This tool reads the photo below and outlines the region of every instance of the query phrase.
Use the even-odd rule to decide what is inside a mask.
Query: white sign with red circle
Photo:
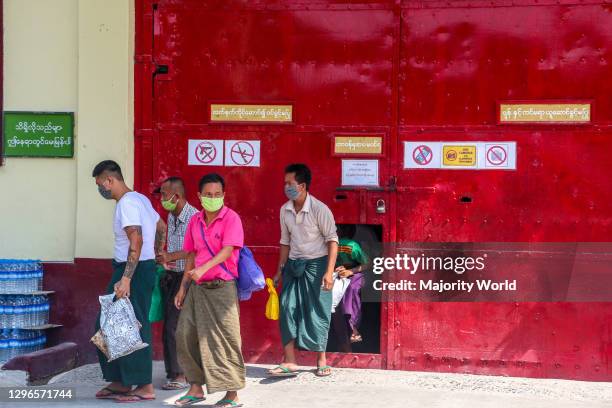
[[[487,144],[485,147],[485,167],[490,168],[497,168],[495,167],[507,168],[509,163],[508,159],[509,157],[509,148],[507,144]]]
[[[504,141],[500,142],[486,141],[462,141],[404,141],[404,169],[439,169],[462,170],[516,170],[517,154],[517,145],[515,141]],[[444,152],[455,147],[465,150],[465,159],[471,161],[469,166],[451,162],[447,158],[446,163],[443,156]]]
[[[260,167],[260,146],[261,142],[258,140],[225,140],[225,166],[256,167]]]
[[[409,169],[439,168],[441,160],[441,148],[439,142],[430,142],[424,141],[422,142],[404,142],[404,168]]]
[[[223,166],[223,140],[188,140],[188,165],[213,166]]]

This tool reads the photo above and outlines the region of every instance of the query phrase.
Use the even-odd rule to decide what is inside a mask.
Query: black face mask
[[[102,185],[98,185],[98,190],[101,196],[104,198],[108,200],[112,199],[112,193],[110,189],[109,190],[105,189]]]

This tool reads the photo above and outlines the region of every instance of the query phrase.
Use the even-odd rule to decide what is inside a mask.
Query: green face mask
[[[172,198],[174,198],[174,194],[169,200],[162,200],[161,203],[163,208],[168,211],[171,212],[175,210],[177,208],[178,202],[174,203],[172,202]]]
[[[203,197],[202,195],[201,199],[201,203],[204,209],[209,212],[215,212],[217,211],[223,206],[224,202],[224,197],[213,198],[207,197]]]

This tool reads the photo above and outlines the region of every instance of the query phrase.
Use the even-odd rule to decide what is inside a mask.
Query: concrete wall
[[[77,0],[4,0],[4,110],[75,111],[77,106]],[[75,242],[76,182],[76,159],[7,158],[0,168],[0,189],[3,193],[0,202],[0,258],[40,258],[52,260],[72,260],[74,256]]]
[[[74,111],[76,120],[75,139],[75,157],[70,159],[8,158],[0,168],[0,258],[38,258],[48,261],[72,261],[75,257],[108,258],[112,256],[112,219],[113,203],[101,199],[91,176],[92,167],[101,160],[111,157],[122,165],[129,185],[133,179],[133,68],[134,8],[132,0],[4,0],[4,110]]]
[[[121,165],[127,184],[132,187],[134,162],[133,135],[133,97],[134,11],[133,0],[80,0],[78,12],[79,27],[78,100],[78,155],[76,169],[77,177],[76,246],[75,257],[98,258],[111,258],[113,245],[112,218],[115,202],[102,199],[91,176],[92,167],[103,159],[113,159]]]

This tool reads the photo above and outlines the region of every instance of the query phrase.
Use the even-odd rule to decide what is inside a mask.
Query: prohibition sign
[[[433,154],[431,148],[425,145],[421,145],[416,147],[413,151],[413,158],[416,163],[420,165],[426,165],[430,163],[433,157]]]
[[[216,157],[217,153],[216,147],[212,143],[205,141],[196,146],[195,153],[196,159],[200,162],[205,164],[213,162]]]
[[[505,148],[498,145],[496,145],[491,147],[487,150],[486,157],[488,163],[492,165],[497,166],[502,165],[506,161],[507,157],[507,153]]]
[[[242,166],[250,164],[253,160],[255,155],[254,147],[250,143],[246,141],[238,141],[231,146],[230,153],[230,157],[231,161],[237,165]]]

